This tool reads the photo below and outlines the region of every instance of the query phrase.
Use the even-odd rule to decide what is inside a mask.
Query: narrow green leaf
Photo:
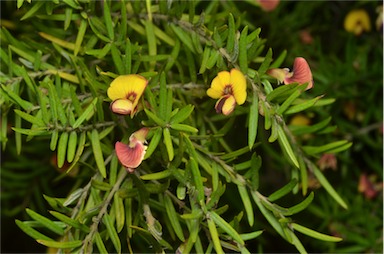
[[[231,237],[241,245],[244,245],[244,241],[243,240],[235,229],[227,222],[216,213],[217,212],[212,211],[208,213],[210,217],[214,221],[216,225],[222,229]]]
[[[67,125],[68,120],[67,119],[63,106],[59,97],[56,89],[53,85],[52,82],[47,82],[50,100],[51,106],[51,108],[55,107],[57,111],[57,116],[60,121],[64,126]],[[53,102],[54,106],[52,104]]]
[[[236,31],[234,18],[232,14],[230,13],[228,17],[228,34],[226,48],[228,53],[230,54],[233,52],[235,43]]]
[[[196,128],[189,125],[183,124],[173,123],[175,124],[171,124],[170,127],[171,128],[175,130],[187,132],[196,133],[198,132],[198,128],[197,130]]]
[[[15,113],[25,120],[31,123],[40,127],[46,126],[42,119],[41,119],[37,117],[24,112],[17,109],[14,109]]]
[[[176,234],[179,239],[183,242],[185,241],[184,235],[178,218],[178,214],[177,214],[171,199],[168,195],[164,195],[164,205],[169,219],[171,223],[172,227]]]
[[[173,91],[172,89],[168,89],[167,94],[166,105],[165,118],[164,118],[167,123],[169,122],[172,114],[173,95]]]
[[[207,45],[204,49],[203,53],[200,67],[199,72],[199,74],[203,74],[205,71],[207,67],[207,62],[209,57],[211,53],[210,47],[208,46]]]
[[[288,208],[291,214],[295,214],[299,212],[300,212],[308,207],[312,201],[314,197],[314,193],[312,191],[309,196],[301,202],[298,204],[292,207]]]
[[[289,96],[280,106],[277,110],[276,112],[281,115],[285,112],[295,99],[300,96],[304,86],[299,86],[296,91]]]
[[[247,73],[248,71],[247,49],[247,40],[248,30],[248,26],[245,26],[240,35],[239,44],[239,56],[238,60],[241,72],[243,73]]]
[[[224,253],[223,249],[222,249],[219,237],[215,223],[211,218],[208,218],[207,220],[209,231],[210,231],[211,239],[213,243],[213,245],[216,251],[216,253],[220,253],[220,254]]]
[[[299,168],[299,165],[296,157],[286,136],[284,131],[280,125],[277,125],[278,137],[280,141],[281,146],[287,154],[290,159],[294,165],[298,168]]]
[[[13,130],[17,133],[23,134],[26,135],[36,136],[43,135],[49,135],[49,132],[45,129],[47,128],[39,128],[31,129],[27,129],[12,127],[12,131]],[[17,122],[18,121],[15,121],[15,125],[18,125]],[[20,117],[19,119],[21,119]]]
[[[278,87],[268,94],[267,93],[266,99],[269,101],[278,101],[282,98],[288,98],[295,90],[299,85],[300,84],[294,83],[286,85],[282,85]]]
[[[157,147],[161,139],[163,131],[162,132],[162,128],[157,128],[150,142],[145,154],[144,159],[144,160],[150,157]]]
[[[99,171],[104,178],[106,178],[106,170],[103,156],[100,143],[99,134],[97,130],[95,129],[93,129],[91,133],[91,138],[92,148],[96,162]]]
[[[22,21],[31,17],[35,16],[36,12],[40,11],[38,10],[45,4],[42,0],[42,2],[36,2],[28,12],[23,15],[24,16],[19,19]]]
[[[168,72],[174,65],[176,61],[180,51],[180,41],[178,40],[177,39],[173,48],[168,61],[164,69],[165,72]]]
[[[253,89],[252,99],[252,103],[250,107],[249,116],[248,135],[248,145],[250,151],[252,149],[256,139],[258,127],[258,120],[259,112],[258,110],[259,104],[257,92]]]
[[[175,26],[177,25],[170,24],[171,29],[175,32],[176,35],[183,43],[192,53],[196,53],[194,48],[193,45],[192,40],[188,33],[186,33],[182,28]]]
[[[62,39],[58,38],[54,36],[43,32],[39,32],[38,34],[43,38],[47,40],[53,42],[51,43],[57,44],[57,45],[70,50],[74,51],[76,46],[74,43],[66,41]]]
[[[71,249],[79,247],[83,244],[83,241],[79,240],[63,242],[52,241],[44,240],[37,240],[37,242],[45,246],[58,249]]]
[[[306,153],[310,155],[314,155],[322,153],[335,153],[335,151],[344,150],[349,148],[352,144],[353,143],[346,141],[348,140],[340,140],[342,141],[338,141],[332,142],[328,144],[320,146],[304,146],[303,149]]]
[[[167,152],[169,161],[172,161],[174,157],[174,150],[170,133],[169,128],[163,128],[163,141],[166,147]]]
[[[279,68],[280,66],[283,62],[287,54],[287,50],[283,50],[282,52],[270,66],[270,68]]]
[[[151,20],[145,20],[144,23],[148,45],[148,49],[150,57],[151,56],[156,56],[157,54],[156,36],[154,30],[154,26]],[[153,69],[157,61],[154,61],[150,62],[150,64],[151,65]]]
[[[119,197],[118,193],[115,193],[114,198],[114,200],[113,204],[115,209],[115,213],[116,227],[117,233],[120,233],[122,230],[125,224],[125,210],[123,202],[123,198]]]
[[[80,158],[83,152],[85,146],[86,138],[86,133],[84,132],[83,131],[80,135],[77,149],[75,157],[71,165],[68,169],[66,173],[68,174],[76,164]]]
[[[154,173],[142,175],[139,177],[143,180],[158,180],[162,179],[167,178],[171,175],[172,175],[172,171],[168,169],[162,171]]]
[[[11,90],[5,85],[2,84],[1,86],[3,90],[10,98],[12,100],[18,105],[23,108],[24,111],[31,111],[32,107],[33,109],[33,104],[28,101],[24,100],[17,95],[16,93]]]
[[[16,219],[15,222],[18,227],[25,233],[31,237],[36,240],[39,239],[45,240],[49,240],[53,241],[54,240],[42,234],[23,222],[19,220]]]
[[[117,253],[121,253],[121,243],[117,233],[114,226],[111,218],[109,214],[105,214],[103,218],[103,224],[106,226],[108,234],[114,246]]]
[[[79,52],[84,38],[84,37],[87,27],[87,21],[83,19],[80,24],[78,32],[75,43],[74,54],[76,57]]]
[[[66,155],[67,150],[68,140],[69,135],[68,132],[63,132],[60,137],[58,143],[57,160],[57,165],[59,168],[63,167],[65,161]]]
[[[314,106],[318,101],[319,99],[323,97],[324,96],[319,96],[312,99],[308,100],[307,100],[299,104],[294,105],[290,107],[286,110],[285,114],[292,114],[300,112],[305,110],[309,108]]]
[[[80,223],[80,222],[73,219],[61,213],[54,211],[49,211],[50,213],[51,214],[59,220],[63,222],[69,226],[73,227],[74,228],[79,229],[86,233],[89,233],[90,231],[90,229],[85,225]]]
[[[147,109],[144,109],[145,112],[147,116],[159,126],[164,127],[166,125],[164,120],[159,117]]]
[[[76,149],[77,143],[77,133],[74,131],[72,131],[69,135],[68,145],[67,152],[67,160],[70,164],[72,162],[75,156]]]
[[[245,241],[254,239],[261,235],[264,231],[262,230],[258,230],[260,231],[256,231],[249,233],[240,234],[240,237]]]
[[[123,62],[121,57],[121,53],[120,51],[114,43],[112,43],[111,46],[111,53],[114,64],[115,67],[118,73],[118,74],[122,75],[125,74],[124,71],[124,67]]]
[[[36,221],[40,222],[43,225],[48,229],[55,233],[59,235],[63,235],[64,233],[64,229],[56,224],[52,221],[45,217],[39,214],[28,208],[27,207],[26,211],[29,216]]]
[[[299,252],[301,254],[307,254],[307,252],[302,244],[295,234],[290,230],[289,229],[289,233],[291,241],[291,242],[296,248]]]
[[[247,189],[245,186],[238,185],[238,190],[244,206],[247,216],[248,221],[250,226],[252,227],[254,222],[254,217],[253,208],[248,194]]]
[[[277,200],[286,195],[293,190],[293,189],[297,184],[298,180],[294,178],[287,184],[281,188],[270,195],[268,197],[269,201],[272,202],[276,201]]]
[[[99,232],[96,231],[94,236],[95,238],[95,242],[97,247],[99,251],[99,253],[109,253],[106,248],[102,239],[99,233]]]
[[[269,68],[269,66],[272,60],[272,49],[270,48],[267,53],[264,59],[264,60],[260,66],[258,70],[259,77],[261,77]]]
[[[316,177],[320,183],[330,195],[331,197],[335,199],[336,202],[340,204],[343,208],[348,209],[348,206],[328,181],[324,176],[320,170],[314,165],[312,163],[313,172]]]
[[[300,225],[295,223],[291,223],[291,227],[292,226],[294,230],[296,230],[301,233],[305,234],[309,236],[323,241],[336,242],[342,241],[343,239],[339,237],[336,237],[323,234],[313,230]]]
[[[90,119],[96,110],[96,104],[98,100],[98,98],[97,97],[92,100],[92,101],[80,116],[75,122],[72,127],[75,129],[79,127],[86,119]]]
[[[105,182],[96,180],[97,179],[92,179],[91,184],[92,187],[99,190],[106,191],[110,191],[112,188],[113,187],[109,184]]]
[[[111,3],[108,1],[104,0],[103,6],[104,8],[104,17],[105,25],[107,30],[108,36],[111,41],[114,41],[114,31],[112,19],[112,15],[111,14],[109,4]]]
[[[279,123],[278,125],[276,118],[272,118],[271,121],[271,134],[269,138],[268,137],[268,142],[273,143],[278,137],[278,127]]]
[[[171,117],[170,122],[170,124],[175,124],[180,123],[187,119],[190,116],[194,109],[194,106],[190,104],[189,104],[179,110],[175,115]]]
[[[192,157],[190,157],[189,163],[192,174],[193,179],[195,187],[196,187],[198,199],[199,203],[204,202],[204,189],[200,172],[197,161]]]

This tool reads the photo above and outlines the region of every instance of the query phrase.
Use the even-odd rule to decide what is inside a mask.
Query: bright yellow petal
[[[211,86],[207,91],[207,95],[212,98],[215,99],[217,99],[224,95],[224,90],[225,86],[230,84],[230,75],[228,71],[222,71],[218,73],[218,74],[212,81]]]
[[[142,94],[147,84],[147,80],[143,77],[139,75],[135,74],[130,74],[132,75],[125,75],[119,76],[111,82],[110,86],[107,91],[108,97],[113,101],[117,99],[123,98],[130,99],[127,97],[133,93],[135,94],[134,99],[135,100],[132,100],[134,107],[137,105],[138,100]]]
[[[237,104],[241,105],[242,104],[245,102],[247,96],[246,87],[246,81],[245,77],[242,72],[236,69],[232,69],[230,73],[230,84],[232,84],[232,86],[233,94]]]

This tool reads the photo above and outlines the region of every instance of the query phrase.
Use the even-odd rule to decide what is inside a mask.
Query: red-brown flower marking
[[[130,136],[128,145],[121,142],[116,142],[115,147],[116,154],[121,164],[126,168],[128,172],[133,173],[136,168],[140,165],[143,159],[146,152],[147,146],[143,144],[146,142],[146,137],[150,129],[144,127],[139,130],[135,132]]]
[[[283,82],[285,84],[298,83],[302,85],[303,84],[307,84],[306,90],[311,89],[313,86],[313,79],[311,70],[307,62],[304,58],[300,57],[296,57],[294,61],[292,73],[288,71],[290,70],[286,68],[282,69],[277,68],[271,69],[267,71],[267,74],[274,78],[278,79],[279,82]]]

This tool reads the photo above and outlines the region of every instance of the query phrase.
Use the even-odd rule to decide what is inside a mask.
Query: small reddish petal
[[[272,11],[278,6],[280,0],[256,0],[259,2],[260,6],[263,10],[267,12]]]
[[[236,105],[236,101],[233,95],[228,95],[221,97],[217,102],[215,106],[215,108],[217,113],[221,113],[225,115],[228,115],[233,112],[234,109]]]
[[[302,84],[308,83],[306,90],[307,90],[313,87],[313,83],[312,74],[309,66],[307,62],[304,58],[300,57],[296,57],[298,58],[295,58],[293,69],[293,73],[292,77],[285,78],[284,81],[285,84],[297,83]]]
[[[143,143],[137,142],[136,142],[134,146],[129,146],[120,142],[116,142],[115,147],[116,154],[121,164],[129,170],[127,171],[133,172],[130,170],[132,170],[138,167],[141,163],[144,157],[146,150],[147,147],[142,144]]]

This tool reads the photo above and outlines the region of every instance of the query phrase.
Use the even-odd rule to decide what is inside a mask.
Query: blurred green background
[[[311,97],[323,94],[328,98],[336,98],[336,102],[318,112],[301,116],[309,122],[316,122],[317,117],[332,116],[332,122],[339,127],[335,132],[316,137],[308,137],[307,143],[314,145],[321,144],[338,139],[348,139],[354,143],[348,151],[323,159],[322,164],[327,178],[348,204],[349,209],[345,210],[336,204],[325,191],[319,190],[309,209],[298,215],[302,224],[319,231],[330,232],[345,239],[340,243],[332,243],[320,242],[302,235],[301,239],[308,252],[367,253],[383,253],[383,197],[382,193],[383,177],[383,26],[375,24],[382,14],[382,1],[376,1],[281,1],[275,10],[267,12],[244,1],[227,2],[223,0],[223,5],[234,13],[235,18],[240,15],[245,16],[251,28],[262,27],[261,36],[267,39],[267,46],[273,48],[275,56],[284,50],[288,52],[284,67],[292,68],[293,59],[298,56],[306,58],[311,66],[314,77],[315,87],[309,92]],[[17,156],[12,135],[1,155],[1,252],[44,252],[45,248],[21,232],[14,223],[14,219],[27,220],[24,210],[27,207],[46,215],[48,206],[41,195],[64,196],[75,182],[70,177],[57,182],[58,173],[51,164],[52,154],[46,154],[49,141],[36,139],[25,144],[21,155]],[[345,31],[344,21],[349,12],[360,8],[368,13],[371,29],[358,35]],[[255,240],[255,244],[262,243],[265,252],[295,252],[294,248],[276,235],[267,232]],[[10,20],[14,27],[7,27],[14,36],[24,29],[17,24],[21,14],[16,11],[16,1],[1,1],[1,11],[2,27]],[[272,191],[284,181],[284,172],[262,170],[264,185]],[[271,149],[264,156],[271,159],[265,161],[266,168],[277,167],[272,158],[277,155]],[[198,6],[202,11],[206,3],[202,2]],[[312,188],[318,188],[317,183],[313,181]],[[14,174],[18,174],[20,180],[15,180]],[[33,174],[27,169],[34,167]],[[337,167],[332,169],[336,161]],[[266,224],[261,227],[271,227]],[[264,221],[259,213],[260,220]]]

